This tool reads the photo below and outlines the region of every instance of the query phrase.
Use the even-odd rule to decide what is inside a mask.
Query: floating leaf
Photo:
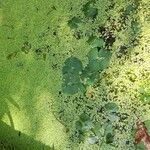
[[[97,48],[93,48],[89,51],[88,55],[88,59],[91,60],[96,60],[97,59],[99,55],[98,54],[98,49]]]
[[[72,29],[78,28],[78,24],[82,22],[81,21],[78,17],[73,17],[72,19],[68,21],[68,26]]]
[[[125,15],[129,15],[131,12],[135,10],[135,6],[134,8],[133,4],[131,4],[127,6],[125,11]]]
[[[110,52],[105,50],[101,50],[99,53],[97,48],[93,48],[88,54],[89,62],[89,66],[88,64],[89,69],[93,72],[94,71],[101,71],[109,66],[109,61],[111,54]]]
[[[82,71],[82,63],[78,58],[74,57],[68,57],[70,58],[66,59],[62,72],[64,73],[62,74],[68,73],[72,74],[73,76],[74,74],[71,73],[80,73],[78,72]]]
[[[105,43],[103,39],[102,38],[98,38],[98,37],[93,36],[89,38],[88,42],[92,48],[98,47],[101,48],[103,47]]]
[[[80,85],[76,84],[70,84],[72,85],[67,84],[65,85],[63,85],[62,89],[64,93],[73,94],[77,93],[79,90],[78,89]]]
[[[85,114],[81,114],[80,116],[80,120],[83,122],[90,120],[89,116],[88,116]]]
[[[80,80],[78,73],[77,75],[73,74],[75,75],[71,75],[69,72],[68,74],[64,74],[63,78],[64,80],[64,84],[72,85],[70,84],[74,83],[78,83]]]
[[[141,29],[140,25],[138,21],[132,21],[131,23],[131,27],[134,34],[137,35],[141,30]]]
[[[87,85],[92,85],[94,82],[98,74],[97,75],[97,70],[96,72],[92,70],[94,69],[91,69],[89,64],[88,64],[83,71],[81,77],[84,83],[84,85],[89,86]]]
[[[89,18],[95,19],[98,13],[98,9],[92,6],[91,7],[91,2],[86,3],[83,7],[83,11],[85,16]]]
[[[82,131],[88,131],[92,129],[93,127],[93,123],[90,121],[85,121],[84,123],[83,121]]]
[[[75,57],[72,57],[68,58],[65,62],[65,64],[62,70],[63,76],[63,80],[62,89],[64,93],[73,94],[74,94],[80,91],[83,92],[85,90],[83,85],[80,80],[80,72],[82,72],[82,64],[80,60]]]
[[[75,124],[78,135],[78,139],[81,141],[84,141],[86,134],[85,133],[91,130],[93,126],[92,122],[91,121],[87,115],[83,114],[81,115],[80,116],[80,117],[78,121],[77,120]]]
[[[76,129],[78,130],[82,130],[82,122],[80,121],[76,121]]]
[[[100,63],[100,69],[101,71],[105,69],[109,66],[109,62],[112,54],[111,53],[110,51],[106,50],[101,50],[99,51]]]
[[[108,59],[105,58],[101,60],[99,64],[99,70],[102,71],[108,67],[109,65],[109,59]]]
[[[106,144],[108,144],[113,143],[114,137],[114,135],[110,133],[109,132],[106,136]]]
[[[110,102],[106,104],[105,107],[106,111],[111,112],[117,112],[119,108],[118,108],[117,104],[113,103],[114,102]]]
[[[96,18],[96,17],[98,13],[98,9],[96,8],[90,7],[84,12],[86,13],[84,13],[86,17],[89,17],[93,19]]]
[[[93,126],[92,132],[99,137],[102,137],[103,136],[105,131],[103,127],[104,126],[100,126],[102,125],[98,122],[96,123],[94,123],[94,128]]]
[[[96,59],[98,60],[91,60],[89,63],[89,68],[93,73],[93,71],[97,71],[101,70],[101,67],[100,60]]]
[[[80,117],[80,119],[79,119],[82,124],[81,130],[84,131],[89,131],[93,126],[93,124],[89,117],[90,116],[88,116],[85,114],[81,114]]]
[[[111,58],[112,54],[111,51],[107,50],[102,50],[102,48],[99,52],[99,57],[108,58],[108,59]]]

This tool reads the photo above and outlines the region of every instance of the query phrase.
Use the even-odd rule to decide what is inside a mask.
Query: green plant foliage
[[[89,55],[88,59],[89,57],[89,66],[88,66],[90,70],[94,72],[95,71],[102,71],[108,67],[109,65],[109,61],[111,57],[111,52],[107,50],[100,50],[99,53],[97,48],[96,48],[94,49],[93,49],[90,51],[88,57]]]
[[[97,47],[101,48],[104,47],[105,43],[103,39],[102,38],[98,38],[93,36],[91,37],[90,37],[88,41],[89,45],[93,48]]]
[[[82,71],[82,64],[80,60],[74,57],[72,57],[68,58],[65,62],[65,64],[62,71],[63,75],[63,79],[64,81],[62,87],[64,93],[73,94],[77,93],[78,91],[82,91],[84,88],[81,82],[80,81],[80,74]]]
[[[111,122],[109,123],[107,123],[105,128],[105,132],[106,138],[105,136],[106,140],[105,138],[106,141],[106,144],[110,144],[114,142],[114,137],[115,133],[114,132],[114,128]]]
[[[144,103],[150,103],[150,88],[148,84],[150,83],[148,81],[144,86],[145,87],[141,87],[139,90],[139,91],[141,95],[141,99],[140,100]]]
[[[82,114],[79,119],[79,121],[77,121],[77,128],[83,132],[85,132],[91,130],[93,126],[93,124],[88,116],[84,115],[85,114]]]
[[[110,133],[109,132],[106,136],[106,144],[108,144],[113,143],[114,135],[113,135]]]
[[[94,60],[98,59],[98,53],[99,55],[98,48],[93,48],[89,51],[88,56],[89,61],[90,60]]]
[[[89,18],[95,19],[98,13],[98,9],[92,6],[92,2],[90,2],[86,3],[83,7],[83,11],[85,16]]]
[[[125,15],[129,15],[130,14],[135,10],[135,6],[133,4],[129,4],[126,8],[125,12],[124,13]]]
[[[104,136],[104,132],[105,132],[102,126],[99,122],[95,123],[94,122],[94,126],[92,130],[95,135],[99,137],[100,137]]]
[[[26,1],[22,0],[0,0],[0,57],[1,61],[0,66],[0,125],[0,149],[20,149],[20,145],[26,149],[36,149],[41,148],[61,150],[76,150],[80,149],[89,150],[127,150],[146,149],[141,145],[134,145],[135,126],[138,117],[144,122],[149,132],[150,108],[150,64],[150,30],[149,26],[150,22],[150,4],[149,0],[80,0],[76,1],[66,0],[36,0],[38,1],[30,0]],[[28,148],[28,143],[32,144]]]
[[[111,52],[107,50],[100,50],[99,52],[99,56],[101,60],[100,61],[100,69],[101,71],[105,69],[109,66],[109,61],[111,57]]]
[[[68,21],[68,26],[72,29],[78,28],[78,24],[82,22],[81,21],[78,17],[74,17]]]
[[[111,102],[109,104],[108,102],[105,106],[106,111],[111,112],[113,113],[118,111],[118,107],[115,103]]]
[[[93,48],[89,51],[88,55],[89,63],[84,69],[82,66],[82,64],[80,60],[74,57],[71,57],[66,60],[64,66],[62,70],[63,76],[63,82],[62,86],[63,90],[64,93],[73,94],[74,94],[80,91],[84,92],[87,85],[89,85],[93,84],[96,79],[97,76],[99,71],[103,71],[105,69],[109,66],[109,62],[111,57],[111,52],[107,50],[100,50],[100,52],[97,48]]]
[[[132,21],[131,23],[131,27],[133,32],[135,35],[139,33],[140,31],[139,23],[136,21]]]

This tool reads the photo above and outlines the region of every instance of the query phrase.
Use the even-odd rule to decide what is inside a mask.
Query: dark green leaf
[[[78,74],[81,70],[82,72],[82,63],[78,58],[74,57],[68,57],[70,58],[66,59],[65,64],[62,71],[63,73],[63,74],[71,72],[71,73],[75,72],[74,73],[78,72]]]
[[[77,121],[76,124],[76,129],[78,130],[82,130],[82,122],[81,121]]]
[[[91,2],[86,3],[83,7],[83,11],[85,16],[89,18],[93,18],[92,19],[96,18],[96,17],[98,13],[98,9],[92,6],[91,7]]]
[[[101,66],[100,60],[96,59],[98,60],[91,60],[89,63],[89,68],[92,72],[101,70],[102,67]]]
[[[64,93],[71,94],[76,94],[77,92],[81,92],[85,91],[85,89],[83,85],[81,84],[83,83],[78,82],[76,83],[64,81],[66,82],[62,84],[62,89]]]
[[[94,71],[92,71],[94,70],[90,68],[90,64],[88,64],[83,71],[81,75],[82,80],[84,83],[84,85],[92,85],[94,82],[98,74],[96,70],[96,72]]]
[[[93,48],[89,51],[88,55],[88,59],[91,60],[96,60],[98,57],[98,49],[97,48]]]
[[[114,102],[110,102],[106,104],[105,107],[106,111],[111,112],[117,112],[119,108],[118,108],[117,104],[113,103]]]
[[[100,69],[101,71],[105,69],[109,66],[109,62],[111,57],[111,52],[107,50],[101,50],[99,51],[100,63]]]
[[[129,4],[131,5],[128,5],[125,11],[125,15],[129,15],[131,12],[135,10],[135,6],[134,8],[133,4]]]
[[[80,120],[83,122],[88,121],[90,120],[89,116],[88,116],[85,114],[81,114],[80,116]]]
[[[109,66],[109,59],[105,58],[102,58],[99,64],[99,70],[102,71],[105,69],[107,69]]]
[[[81,20],[77,17],[73,17],[72,19],[68,21],[68,25],[71,29],[78,28],[78,23],[81,23]]]
[[[108,144],[113,143],[114,137],[115,136],[110,133],[109,132],[106,136],[106,144]]]
[[[100,136],[103,134],[101,130],[102,130],[102,127],[100,123],[98,122],[99,123],[95,123],[93,128],[92,131],[95,135]]]
[[[98,37],[93,36],[89,38],[88,42],[92,48],[98,47],[102,48],[105,44],[104,40],[102,38],[98,38]]]
[[[98,13],[98,9],[97,8],[89,7],[86,11],[85,9],[84,15],[85,13],[85,16],[93,19],[96,18],[96,17]]]
[[[141,30],[139,22],[135,21],[132,21],[131,23],[131,27],[133,32],[135,35],[139,33]]]
[[[82,84],[80,80],[80,72],[82,72],[82,64],[80,60],[75,57],[72,57],[68,58],[65,62],[65,64],[62,70],[63,76],[63,80],[62,89],[64,93],[70,94],[74,94],[80,91],[82,92],[84,90],[84,86]]]
[[[99,52],[99,57],[107,58],[111,58],[112,53],[110,52],[112,51],[106,50],[102,50],[102,48]]]

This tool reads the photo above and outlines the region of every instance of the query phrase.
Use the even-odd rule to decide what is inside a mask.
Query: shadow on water
[[[0,121],[6,113],[7,117],[8,116],[10,123],[11,127],[14,128],[15,128],[14,125],[13,119],[11,113],[9,109],[8,103],[10,103],[14,106],[19,110],[20,110],[19,106],[13,98],[12,99],[10,95],[8,95],[4,98],[6,99],[0,99],[0,105],[1,103],[0,110]]]
[[[52,148],[40,142],[35,140],[29,136],[25,134],[20,132],[21,131],[14,130],[13,127],[8,126],[8,125],[1,121],[0,122],[0,149],[3,150],[1,149],[8,150],[51,150],[55,148]]]
[[[20,108],[19,106],[13,98],[9,95],[5,95],[1,100],[0,98],[0,150],[50,150],[55,148],[51,148],[40,142],[35,140],[29,136],[17,130],[15,130],[14,122],[13,121],[13,117],[9,108],[9,104],[11,104],[16,108],[19,110],[20,110]],[[10,123],[10,126],[3,122],[2,119],[4,115],[7,115],[9,119]]]

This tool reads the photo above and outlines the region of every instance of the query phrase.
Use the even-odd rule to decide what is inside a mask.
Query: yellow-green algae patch
[[[91,150],[103,149],[130,150],[136,149],[131,131],[135,126],[137,116],[143,121],[150,119],[149,93],[150,69],[150,31],[149,24],[150,19],[149,0],[128,0],[99,0],[95,1],[79,0],[75,1],[65,0],[51,1],[43,0],[34,1],[32,0],[27,1],[21,0],[7,0],[5,1],[0,1],[0,68],[0,135],[1,149],[33,149],[37,150],[46,149],[55,149],[62,150],[67,149],[76,150],[80,149]],[[89,63],[87,55],[91,49],[88,40],[93,36],[104,38],[105,44],[105,50],[109,50],[112,54],[110,61],[109,68],[99,71],[94,83],[85,89],[86,94],[80,92],[73,95],[67,95],[62,90],[63,78],[63,74],[62,70],[67,58],[74,57],[81,61],[83,65],[83,71]],[[119,121],[118,117],[112,125],[116,127],[113,145],[105,144],[100,136],[99,140],[99,144],[89,144],[88,138],[93,134],[92,130],[85,134],[85,139],[80,141],[80,132],[76,129],[76,125],[83,113],[89,116],[93,123],[98,123],[104,127],[108,116],[106,112],[102,110],[105,105],[110,102],[117,103],[119,111],[118,114],[123,114],[127,115],[124,121]],[[79,18],[81,21],[73,23],[73,30],[68,23],[74,17]],[[93,13],[89,14],[89,10],[83,11],[83,7],[88,4]],[[88,97],[89,88],[93,90],[93,97]],[[98,47],[99,52],[102,47]]]

